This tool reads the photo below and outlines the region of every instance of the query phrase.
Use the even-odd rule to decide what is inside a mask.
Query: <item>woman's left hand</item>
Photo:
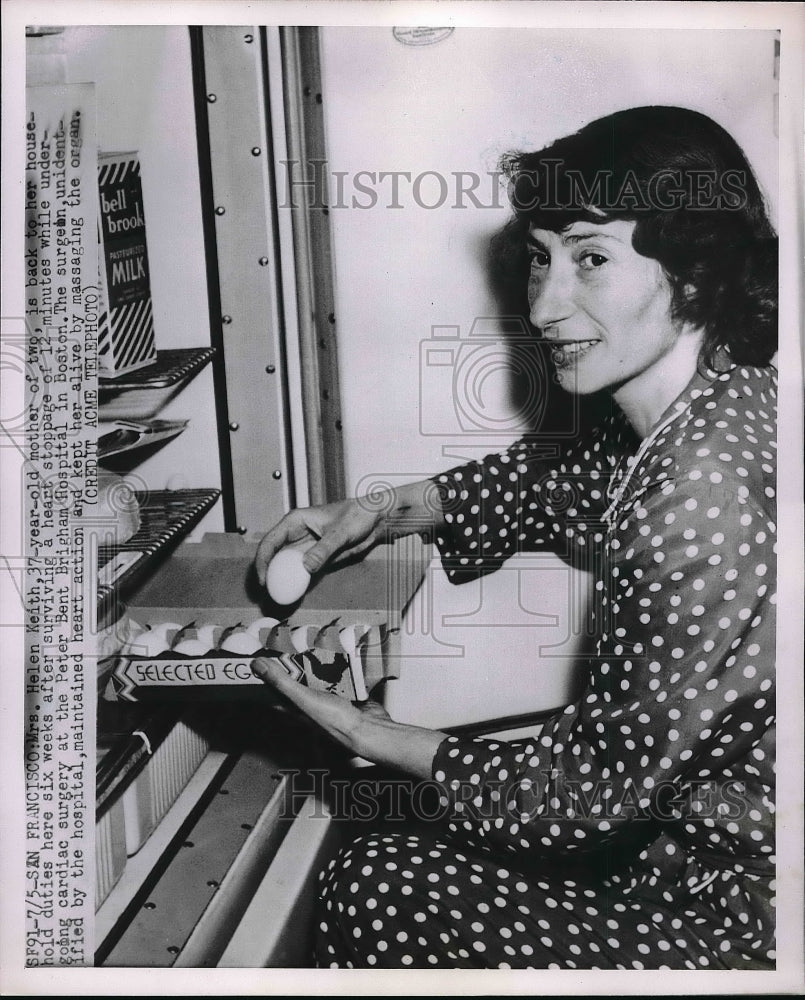
[[[439,745],[447,735],[441,732],[394,722],[383,707],[374,699],[362,704],[354,704],[337,695],[309,688],[292,679],[276,659],[269,657],[258,657],[253,661],[252,671],[265,683],[278,691],[334,739],[354,754],[374,762],[395,768],[425,780],[430,779],[433,759]]]

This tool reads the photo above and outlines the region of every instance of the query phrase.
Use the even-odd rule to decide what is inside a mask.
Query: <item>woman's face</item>
[[[666,370],[675,363],[673,357],[680,330],[670,316],[671,290],[658,261],[638,255],[631,244],[635,222],[619,220],[600,224],[577,221],[561,233],[532,228],[529,238],[531,262],[528,293],[531,320],[546,340],[557,344],[551,354],[560,383],[566,390],[583,395],[609,388],[619,402],[655,392],[662,384]]]

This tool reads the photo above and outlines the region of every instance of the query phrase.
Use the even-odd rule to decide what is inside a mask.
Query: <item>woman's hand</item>
[[[253,661],[252,670],[263,682],[277,690],[321,728],[325,733],[343,746],[353,754],[382,765],[401,770],[423,780],[431,779],[432,763],[438,747],[445,737],[444,733],[401,724],[393,721],[383,707],[376,701],[356,705],[337,695],[309,688],[292,679],[276,658],[258,657]]]
[[[303,563],[308,572],[315,573],[337,555],[348,557],[363,553],[379,540],[379,529],[384,513],[353,499],[320,506],[292,510],[265,535],[259,544],[255,560],[255,567],[259,579],[263,581],[269,563],[275,554],[286,545],[314,542],[304,556]]]
[[[286,545],[313,543],[304,555],[303,563],[308,572],[315,573],[336,557],[345,558],[360,555],[384,538],[387,530],[397,535],[415,533],[430,524],[436,527],[443,525],[443,514],[437,490],[430,481],[426,480],[394,488],[380,489],[367,496],[319,506],[292,510],[262,538],[257,551],[255,565],[259,579],[263,580],[269,563],[275,554]]]

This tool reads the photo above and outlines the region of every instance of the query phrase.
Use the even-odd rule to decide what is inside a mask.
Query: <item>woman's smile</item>
[[[579,220],[560,232],[533,228],[529,235],[531,263],[528,289],[531,320],[551,347],[551,357],[559,381],[566,390],[580,395],[609,389],[639,434],[643,437],[693,375],[703,334],[675,321],[671,314],[672,290],[659,261],[639,255],[631,243],[635,222],[617,220],[596,224]]]
[[[581,360],[588,355],[599,341],[595,340],[557,340],[551,342],[552,347],[551,356],[553,362],[557,369],[563,369],[575,366]]]

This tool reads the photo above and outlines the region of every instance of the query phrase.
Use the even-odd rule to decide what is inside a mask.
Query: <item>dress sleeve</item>
[[[670,479],[634,503],[616,526],[600,577],[610,618],[581,699],[548,719],[537,739],[511,743],[448,736],[439,747],[433,764],[433,779],[441,785],[451,827],[475,843],[526,855],[591,851],[620,836],[634,835],[639,821],[676,816],[688,838],[700,838],[713,850],[763,856],[774,849],[768,834],[738,823],[690,822],[691,799],[700,783],[724,782],[732,776],[756,781],[763,772],[761,743],[773,722],[774,624],[774,524],[762,505],[752,502],[740,480],[730,486],[716,469],[676,483]]]
[[[435,538],[447,576],[454,584],[495,570],[516,552],[550,550],[572,562],[576,548],[585,546],[588,527],[597,525],[608,502],[605,490],[629,435],[624,422],[617,414],[558,456],[556,448],[521,439],[505,451],[453,469],[436,477],[433,481],[439,493],[445,525]]]

